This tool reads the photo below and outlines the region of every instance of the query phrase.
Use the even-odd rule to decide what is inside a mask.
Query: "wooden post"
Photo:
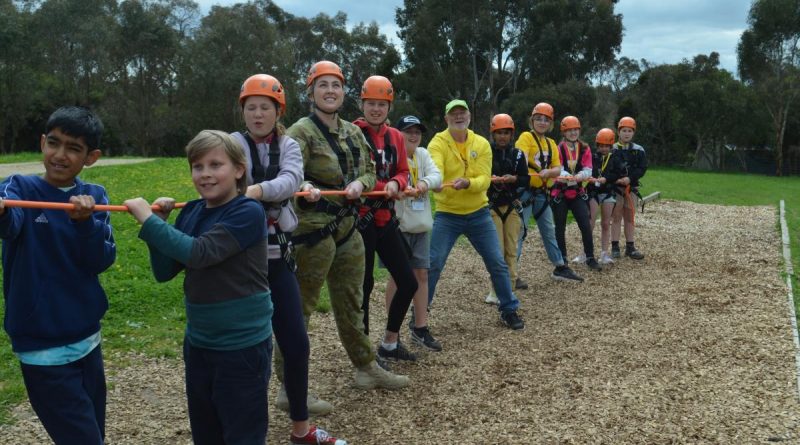
[[[648,202],[653,201],[660,199],[660,192],[656,191],[641,199],[641,213],[643,213],[645,208],[645,204]]]

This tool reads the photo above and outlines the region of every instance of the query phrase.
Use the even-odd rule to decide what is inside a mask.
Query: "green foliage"
[[[796,0],[757,0],[752,3],[748,20],[750,28],[744,31],[737,48],[739,60],[738,65],[741,78],[755,89],[765,110],[769,112],[772,134],[771,141],[775,146],[776,175],[784,174],[785,137],[790,114],[797,107],[796,102],[800,93],[800,24],[797,18],[800,13],[800,7]]]

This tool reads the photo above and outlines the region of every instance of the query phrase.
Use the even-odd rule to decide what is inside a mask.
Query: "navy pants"
[[[294,421],[303,421],[309,419],[307,403],[308,380],[310,347],[303,314],[299,286],[294,272],[291,271],[285,259],[269,259],[269,270],[268,274],[274,311],[272,318],[273,333],[283,358],[283,381],[289,402],[290,411],[289,416]]]
[[[383,227],[376,227],[373,222],[360,232],[363,238],[365,253],[365,270],[363,286],[363,296],[362,309],[364,313],[364,332],[369,335],[369,308],[370,296],[374,287],[374,267],[376,252],[398,287],[389,306],[386,330],[398,333],[418,286],[417,282],[409,261],[406,243],[396,226],[390,223]]]
[[[258,344],[238,350],[222,351],[195,347],[190,344],[188,338],[184,338],[184,353],[186,388],[189,416],[192,438],[195,445],[262,445],[266,442],[268,427],[268,407],[267,390],[271,369],[272,338],[270,337]]]
[[[64,365],[50,366],[29,365],[21,363],[22,374],[31,405],[51,438],[58,445],[103,445],[105,431],[106,386],[101,346],[99,344],[94,350],[81,359]]]

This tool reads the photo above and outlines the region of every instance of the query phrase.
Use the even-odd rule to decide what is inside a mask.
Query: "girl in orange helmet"
[[[300,292],[291,255],[290,235],[297,227],[298,220],[290,200],[303,179],[303,159],[298,143],[286,135],[284,126],[278,120],[285,112],[286,105],[284,89],[278,79],[268,74],[256,74],[245,80],[241,88],[239,99],[246,130],[231,134],[247,156],[246,174],[247,182],[246,196],[260,201],[266,211],[269,236],[268,277],[274,310],[272,320],[274,334],[283,360],[276,360],[276,373],[282,382],[277,399],[277,407],[288,412],[292,423],[291,444],[320,443],[340,445],[345,442],[332,437],[327,432],[309,423],[309,414],[320,415],[329,413],[333,408],[329,403],[308,394],[309,342],[302,311]]]
[[[592,175],[596,180],[589,185],[590,220],[593,232],[598,211],[601,215],[601,245],[600,264],[607,264],[614,263],[609,251],[611,223],[611,218],[616,201],[616,195],[613,184],[617,181],[623,172],[621,163],[619,158],[612,149],[615,139],[614,130],[607,128],[603,128],[596,135],[596,150],[593,154],[592,164],[593,166]]]
[[[374,265],[376,252],[397,285],[395,293],[386,299],[388,314],[386,333],[377,351],[378,356],[384,359],[415,361],[416,357],[399,341],[399,331],[418,285],[409,261],[406,244],[400,233],[394,207],[394,201],[408,186],[409,171],[403,133],[387,124],[388,115],[394,98],[394,89],[388,78],[381,76],[370,76],[363,84],[361,92],[361,107],[364,115],[353,122],[363,133],[371,149],[371,155],[376,167],[376,181],[375,190],[386,190],[387,198],[368,198],[360,208],[358,228],[364,241],[365,263],[362,309],[364,313],[364,330],[369,333],[369,302],[374,286]]]
[[[620,249],[619,244],[621,223],[624,219],[624,232],[626,241],[625,256],[638,260],[644,259],[644,254],[637,250],[634,243],[635,229],[635,214],[638,203],[640,180],[646,172],[648,163],[646,154],[643,147],[632,142],[636,129],[636,123],[634,119],[626,116],[620,119],[618,126],[619,140],[614,146],[618,153],[625,168],[625,175],[616,181],[617,187],[617,198],[618,204],[615,208],[612,227],[612,257],[620,258]]]
[[[529,166],[530,189],[522,194],[523,210],[522,232],[517,247],[517,263],[521,255],[523,243],[527,235],[527,225],[531,215],[535,219],[547,256],[555,268],[551,274],[551,278],[556,281],[583,282],[583,278],[579,276],[568,266],[566,258],[562,256],[556,239],[552,208],[549,204],[549,187],[552,183],[552,178],[558,177],[561,171],[561,161],[555,141],[545,135],[553,129],[554,119],[554,109],[550,104],[543,102],[534,106],[530,118],[531,131],[521,132],[515,144],[525,155]],[[527,283],[516,283],[517,288],[526,287]]]
[[[570,210],[580,230],[583,244],[583,255],[576,258],[574,262],[584,262],[591,270],[600,270],[601,267],[594,256],[594,249],[591,225],[589,219],[588,195],[583,185],[584,181],[591,177],[592,169],[592,156],[590,146],[579,139],[581,127],[580,122],[576,116],[565,116],[561,122],[560,129],[563,136],[562,141],[558,144],[559,155],[562,161],[562,169],[551,190],[552,205],[556,230],[556,238],[563,257],[567,258],[565,235],[567,214]]]

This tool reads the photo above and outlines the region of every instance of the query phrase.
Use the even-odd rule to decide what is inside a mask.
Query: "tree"
[[[800,8],[800,0],[755,0],[751,7],[748,20],[750,27],[742,35],[737,48],[739,74],[744,81],[756,89],[772,121],[775,159],[776,163],[776,175],[782,175],[785,154],[784,139],[790,113],[800,93]]]
[[[0,153],[9,153],[19,133],[23,128],[27,119],[31,116],[34,99],[38,97],[34,83],[34,70],[25,57],[27,50],[30,46],[31,40],[29,29],[30,14],[17,10],[11,0],[0,0]]]
[[[504,101],[527,89],[571,80],[583,82],[593,73],[611,63],[621,41],[621,17],[612,13],[616,1],[576,0],[405,0],[404,7],[397,9],[396,18],[406,53],[407,71],[403,77],[405,85],[417,107],[436,124],[441,122],[443,104],[456,96],[469,101],[477,129],[487,130],[490,117],[502,107]]]

